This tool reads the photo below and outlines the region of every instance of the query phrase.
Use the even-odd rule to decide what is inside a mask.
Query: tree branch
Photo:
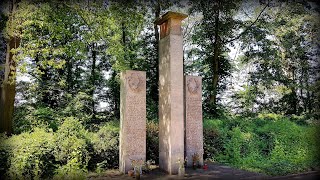
[[[226,41],[223,41],[222,44],[226,44],[238,39],[248,31],[259,19],[262,14],[269,5],[269,1],[261,11],[254,21],[254,22],[251,23],[244,31],[234,38],[231,39]]]

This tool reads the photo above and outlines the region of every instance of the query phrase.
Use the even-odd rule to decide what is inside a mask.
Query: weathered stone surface
[[[138,160],[142,159],[144,162],[146,159],[146,73],[142,71],[136,71],[128,70],[121,73],[121,80],[120,115],[120,129],[119,162],[119,167],[121,172],[126,173],[132,168],[131,164],[131,160]]]
[[[198,76],[185,76],[185,112],[186,124],[185,128],[186,132],[185,142],[186,156],[188,160],[187,166],[192,166],[193,164],[192,157],[195,153],[199,155],[199,163],[203,166],[203,131],[202,108],[202,78]]]
[[[170,174],[177,174],[179,166],[177,163],[178,159],[184,159],[184,119],[183,88],[183,51],[182,42],[183,42],[181,30],[181,20],[188,16],[178,13],[170,12],[161,17],[164,18],[157,21],[158,25],[160,25],[159,59],[159,166]]]

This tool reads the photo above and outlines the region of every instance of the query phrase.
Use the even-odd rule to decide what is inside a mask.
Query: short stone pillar
[[[197,154],[199,158],[198,160],[200,165],[203,165],[203,152],[204,154],[203,145],[203,130],[202,107],[202,78],[198,76],[185,76],[185,117],[186,121],[185,132],[186,132],[185,143],[186,156],[188,159],[187,166],[193,166],[193,156]]]
[[[155,23],[160,26],[159,57],[159,164],[160,168],[166,171],[170,174],[177,174],[179,167],[178,160],[184,161],[184,118],[183,83],[183,40],[181,26],[181,21],[187,17],[187,15],[173,12],[168,12],[155,22]]]
[[[131,164],[131,160],[141,160],[146,161],[146,73],[143,71],[138,71],[128,70],[121,73],[120,102],[120,133],[119,156],[119,168],[121,172],[126,173],[133,168]]]

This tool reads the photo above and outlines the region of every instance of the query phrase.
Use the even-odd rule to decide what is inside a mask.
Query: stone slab
[[[128,70],[121,73],[120,102],[120,129],[119,162],[119,168],[121,172],[126,173],[133,168],[131,164],[131,160],[141,160],[146,161],[146,73],[143,71],[138,71]]]
[[[193,164],[192,157],[195,153],[199,155],[199,161],[200,165],[203,165],[203,129],[202,106],[202,78],[198,76],[185,76],[185,117],[186,121],[185,128],[185,144],[186,156],[188,160],[187,166],[191,167]]]

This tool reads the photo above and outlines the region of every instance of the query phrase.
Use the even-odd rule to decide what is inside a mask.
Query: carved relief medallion
[[[131,75],[127,77],[127,81],[131,90],[135,92],[139,92],[141,90],[143,83],[143,82],[139,74],[137,73],[131,73]]]
[[[192,94],[194,94],[198,93],[198,92],[200,85],[200,84],[197,79],[193,78],[190,78],[187,82],[188,91]]]

